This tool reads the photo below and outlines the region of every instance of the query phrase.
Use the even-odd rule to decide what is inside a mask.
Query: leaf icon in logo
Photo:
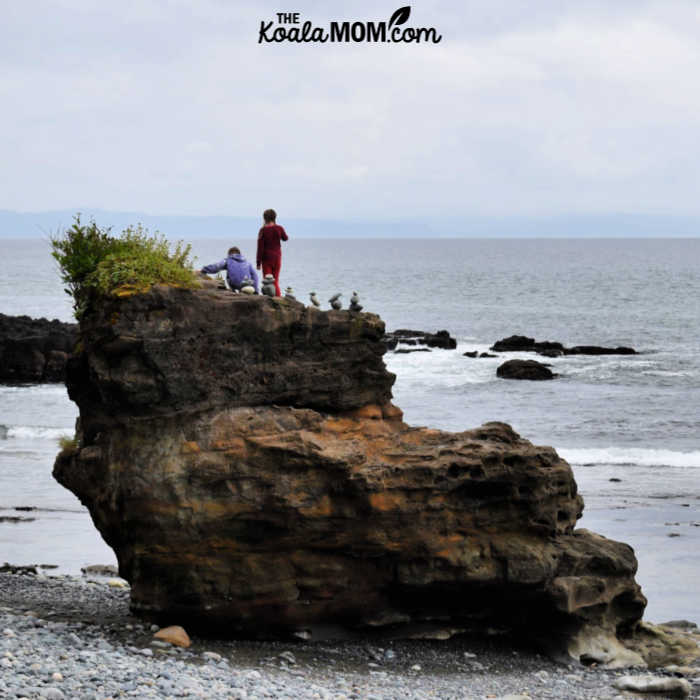
[[[411,10],[411,6],[404,6],[404,7],[397,9],[392,15],[389,22],[390,29],[394,24],[400,25],[405,23],[409,18]]]

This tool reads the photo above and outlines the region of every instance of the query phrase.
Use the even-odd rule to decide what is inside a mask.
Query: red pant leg
[[[262,267],[263,275],[272,274],[275,280],[276,296],[281,296],[281,291],[279,285],[279,276],[281,265],[281,258],[271,258],[262,262]]]

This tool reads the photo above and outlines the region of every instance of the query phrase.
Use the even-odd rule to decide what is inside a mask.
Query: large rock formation
[[[0,313],[0,382],[13,383],[62,382],[65,377],[66,361],[76,342],[78,331],[77,324],[64,323],[57,320],[33,319],[27,316],[10,316]]]
[[[187,291],[157,286],[149,293],[108,301],[82,321],[81,352],[69,361],[67,388],[80,409],[77,449],[59,454],[53,474],[86,504],[98,529],[117,554],[121,575],[131,582],[133,610],[157,619],[247,635],[314,634],[321,625],[369,628],[436,623],[456,630],[481,625],[508,627],[536,639],[561,644],[575,655],[612,663],[642,660],[619,643],[639,622],[646,602],[634,578],[637,564],[631,547],[574,527],[583,507],[570,467],[551,448],[534,446],[499,422],[457,434],[407,426],[390,400],[393,381],[382,360],[384,323],[374,314],[316,310],[288,300],[239,295],[213,289]]]

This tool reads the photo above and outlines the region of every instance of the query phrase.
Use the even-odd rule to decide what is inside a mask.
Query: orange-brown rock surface
[[[297,302],[204,289],[192,291],[158,287],[148,293],[106,302],[81,322],[81,352],[69,361],[68,388],[80,408],[79,448],[59,454],[53,474],[86,504],[98,529],[117,554],[121,575],[131,583],[134,611],[200,628],[234,630],[243,635],[313,634],[317,626],[399,627],[437,621],[456,630],[475,625],[508,627],[536,639],[565,644],[572,653],[609,662],[641,660],[618,642],[633,631],[646,602],[634,580],[636,561],[631,547],[574,527],[583,507],[570,467],[551,448],[534,446],[500,422],[457,433],[410,427],[390,402],[393,379],[382,363],[384,323],[374,314],[312,310]]]

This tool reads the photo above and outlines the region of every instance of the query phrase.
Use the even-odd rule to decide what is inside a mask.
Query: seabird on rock
[[[342,303],[339,299],[342,295],[342,293],[338,293],[330,297],[329,302],[332,308],[339,311],[342,307]]]
[[[293,289],[289,286],[288,286],[285,291],[285,299],[289,300],[296,301],[296,298],[293,293]]]
[[[313,305],[317,308],[321,306],[321,305],[316,295],[316,291],[312,291],[310,294],[310,299]]]

